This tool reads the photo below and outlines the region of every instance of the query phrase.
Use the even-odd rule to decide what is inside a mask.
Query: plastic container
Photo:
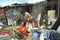
[[[38,40],[38,38],[39,34],[37,32],[33,32],[32,35],[32,40]]]

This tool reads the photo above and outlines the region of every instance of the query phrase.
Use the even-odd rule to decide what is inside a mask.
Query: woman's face
[[[28,21],[31,19],[27,18],[27,22]]]

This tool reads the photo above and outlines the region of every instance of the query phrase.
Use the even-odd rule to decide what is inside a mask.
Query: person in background
[[[48,24],[48,19],[46,13],[46,11],[42,11],[41,18],[40,22],[41,20],[41,26],[44,25],[45,25],[45,29],[46,29],[48,25],[47,22]]]
[[[47,12],[43,11],[42,10],[41,18],[40,22],[41,20],[41,25],[43,25],[46,21],[46,13]]]
[[[30,13],[24,11],[22,12],[21,13],[21,20],[24,20],[22,21],[26,23],[26,25],[25,25],[29,33],[31,31],[32,27],[32,22],[31,24],[32,17]]]

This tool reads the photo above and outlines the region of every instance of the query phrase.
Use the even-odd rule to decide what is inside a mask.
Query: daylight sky
[[[15,3],[22,3],[20,4],[25,3],[35,3],[40,2],[45,0],[0,0],[0,6],[5,6]]]

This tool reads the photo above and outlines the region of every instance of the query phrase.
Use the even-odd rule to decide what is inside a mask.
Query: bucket
[[[39,35],[38,32],[33,32],[32,35],[32,40],[38,40]]]

